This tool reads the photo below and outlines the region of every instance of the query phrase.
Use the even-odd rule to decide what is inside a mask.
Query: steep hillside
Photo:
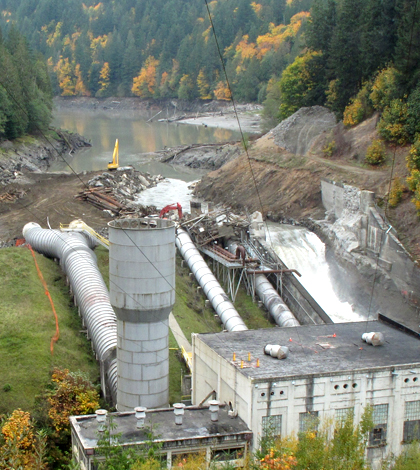
[[[55,93],[65,96],[93,96],[100,97],[137,95],[143,98],[177,97],[182,99],[203,98],[229,99],[229,92],[224,79],[223,68],[215,42],[209,14],[215,27],[219,48],[229,72],[230,82],[237,99],[245,101],[256,101],[260,92],[264,96],[267,83],[273,75],[277,76],[300,52],[312,0],[261,0],[257,3],[246,0],[223,0],[208,2],[200,0],[122,0],[118,1],[66,0],[0,0],[0,27],[8,34],[12,25],[25,35],[33,49],[42,53],[48,61]]]
[[[391,177],[399,176],[403,178],[407,177],[406,158],[409,148],[405,147],[396,148],[387,147],[387,162],[378,168],[370,166],[363,162],[366,149],[377,136],[375,125],[377,117],[375,116],[352,129],[346,130],[340,122],[330,130],[323,132],[311,142],[310,148],[305,155],[296,155],[275,143],[277,127],[251,145],[247,154],[243,151],[239,157],[203,178],[196,190],[197,194],[216,203],[225,203],[236,209],[244,209],[250,211],[259,210],[273,220],[293,219],[301,221],[307,218],[323,219],[325,214],[321,199],[321,178],[327,178],[376,192],[376,203],[386,209],[388,217],[399,232],[399,237],[417,258],[420,254],[418,243],[420,235],[420,224],[409,192],[404,192],[402,202],[395,208],[388,208],[386,203]],[[326,145],[332,138],[336,141],[336,149],[332,157],[327,157],[324,150]],[[394,169],[392,163],[395,151]]]

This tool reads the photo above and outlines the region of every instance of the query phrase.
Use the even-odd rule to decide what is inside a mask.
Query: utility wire
[[[251,159],[249,153],[247,144],[243,133],[238,114],[236,104],[234,98],[233,91],[231,87],[221,51],[215,27],[212,18],[209,6],[207,0],[204,0],[206,5],[207,12],[215,40],[218,53],[221,63],[228,88],[230,94],[230,98],[234,109],[234,112],[242,138],[242,142],[247,156],[247,160],[249,165],[252,177],[253,182],[261,209],[263,215],[264,212],[262,200],[258,187],[253,167],[251,163]],[[299,343],[305,356],[307,355],[305,348],[302,344],[299,331],[299,327],[297,327],[293,330],[295,330],[297,335],[299,339]],[[270,241],[269,243],[272,248],[271,235],[268,226],[267,222],[265,222],[266,230],[268,234]]]
[[[264,214],[264,208],[261,196],[258,187],[255,173],[252,165],[251,160],[248,149],[248,145],[245,138],[240,121],[238,114],[233,92],[228,76],[224,62],[216,31],[211,14],[209,6],[207,0],[204,0],[206,5],[208,16],[211,26],[221,64],[229,91],[230,99],[232,103],[239,130],[241,135],[241,141],[245,151],[250,169],[254,185],[261,210],[262,214]],[[271,235],[268,229],[267,223],[265,223],[267,232],[270,239],[270,246],[272,245],[271,240]]]

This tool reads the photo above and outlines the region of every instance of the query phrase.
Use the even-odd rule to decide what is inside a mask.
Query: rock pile
[[[88,181],[88,188],[78,194],[76,197],[90,203],[95,206],[107,212],[112,216],[123,216],[127,217],[134,216],[141,217],[157,212],[154,206],[145,207],[135,202],[136,196],[145,189],[156,186],[158,182],[164,179],[161,175],[153,176],[148,173],[142,173],[130,167],[123,167],[111,172],[105,172],[96,176]]]

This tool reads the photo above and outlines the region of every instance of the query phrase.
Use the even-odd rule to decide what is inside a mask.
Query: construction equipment
[[[182,207],[180,203],[175,203],[177,204],[171,204],[166,206],[161,210],[159,214],[159,218],[163,218],[165,214],[167,214],[169,211],[176,210],[178,211],[178,216],[180,221],[181,220],[183,216],[182,209]]]
[[[63,232],[81,232],[91,236],[99,243],[106,248],[109,249],[109,241],[98,233],[84,222],[79,219],[77,220],[73,220],[70,224],[66,225],[64,224],[60,224],[60,230]]]
[[[108,170],[116,170],[119,166],[119,142],[117,138],[115,144],[115,145],[113,153],[113,158],[111,162],[109,162],[108,166]]]

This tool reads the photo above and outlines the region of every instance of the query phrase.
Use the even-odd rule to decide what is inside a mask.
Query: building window
[[[311,431],[315,431],[315,433],[318,429],[319,422],[318,415],[318,411],[309,411],[311,412],[307,412],[301,413],[299,415],[299,432],[301,433]]]
[[[369,445],[372,446],[382,445],[386,444],[387,425],[388,413],[388,404],[382,404],[378,405],[372,405],[372,418],[374,425],[373,429],[369,435]]]
[[[244,447],[240,447],[236,448],[220,449],[212,451],[211,460],[215,462],[223,462],[232,461],[244,458],[245,451]]]
[[[420,439],[420,401],[405,402],[404,424],[403,441],[405,442],[409,442]]]
[[[338,423],[345,422],[349,415],[352,417],[353,420],[354,416],[354,407],[349,407],[345,408],[337,409],[335,411],[335,418]]]
[[[270,436],[271,437],[277,437],[281,436],[282,426],[282,415],[272,415],[274,416],[262,417],[262,432],[264,437]]]

